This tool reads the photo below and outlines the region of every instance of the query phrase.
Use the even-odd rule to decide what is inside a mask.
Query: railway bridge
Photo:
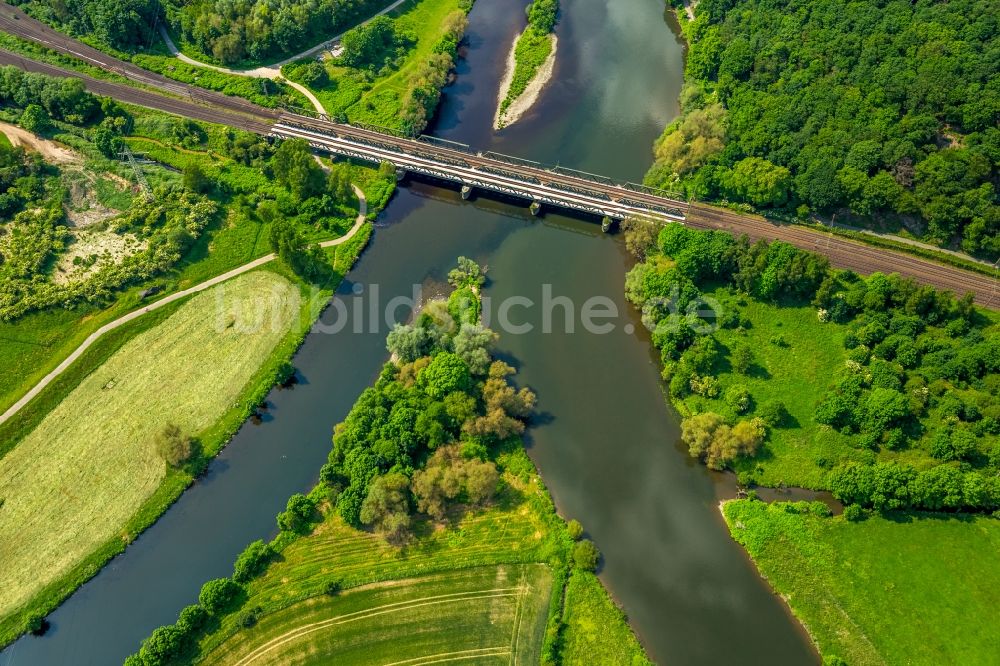
[[[464,197],[476,188],[497,192],[530,201],[532,213],[537,214],[543,205],[579,211],[618,221],[634,215],[672,221],[684,221],[688,204],[663,191],[633,183],[618,183],[604,177],[562,167],[554,167],[490,151],[477,153],[467,145],[425,136],[415,139],[393,134],[381,129],[338,123],[324,117],[311,117],[296,113],[285,112],[270,127],[269,136],[286,139],[305,139],[315,150],[378,163],[388,161],[398,169],[461,184]]]

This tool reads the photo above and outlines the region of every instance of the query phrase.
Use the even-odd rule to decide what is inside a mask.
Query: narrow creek
[[[180,608],[194,601],[204,580],[230,574],[234,558],[250,540],[274,536],[276,515],[289,495],[311,487],[330,447],[331,430],[384,363],[386,323],[353,317],[421,285],[444,280],[457,255],[468,255],[489,266],[487,294],[495,304],[517,295],[541,304],[546,289],[572,303],[575,333],[566,333],[565,309],[553,309],[553,333],[543,332],[543,307],[518,308],[510,318],[534,325],[530,333],[502,332],[499,350],[520,369],[518,381],[538,391],[540,415],[528,433],[528,447],[563,515],[579,519],[605,555],[601,578],[624,609],[653,659],[660,663],[703,664],[722,662],[804,664],[818,661],[805,636],[728,535],[717,510],[719,481],[689,459],[679,445],[678,419],[662,398],[656,363],[638,317],[623,299],[623,278],[630,262],[618,238],[600,233],[600,225],[548,212],[542,220],[531,218],[524,205],[477,197],[464,202],[454,190],[426,183],[406,182],[384,214],[371,244],[337,294],[348,306],[348,325],[336,335],[323,331],[337,319],[331,307],[294,359],[303,381],[291,390],[274,390],[265,422],[244,427],[198,482],[154,525],[50,616],[51,629],[43,638],[25,637],[0,653],[0,664],[119,664],[155,626],[174,621]],[[491,128],[497,90],[508,48],[524,23],[523,0],[478,0],[471,14],[468,41],[455,83],[447,88],[433,131],[438,137],[626,180],[639,180],[649,164],[652,141],[676,113],[683,69],[683,48],[674,19],[660,0],[562,0],[559,56],[552,82],[523,120],[495,135]],[[586,333],[578,319],[584,301],[601,295],[620,312],[608,334]]]

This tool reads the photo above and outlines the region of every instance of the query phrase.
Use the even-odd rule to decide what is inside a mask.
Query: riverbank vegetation
[[[647,255],[627,276],[626,293],[642,310],[660,354],[670,395],[685,416],[682,435],[692,454],[716,469],[734,468],[743,484],[788,485],[830,490],[846,503],[881,510],[911,509],[993,511],[1000,506],[1000,334],[994,313],[974,309],[969,298],[959,299],[895,276],[874,274],[866,278],[829,268],[825,259],[779,242],[751,244],[720,232],[698,232],[673,223],[662,230]]]
[[[994,259],[1000,254],[1000,220],[996,176],[1000,158],[1000,90],[994,70],[996,47],[989,3],[983,0],[943,3],[882,0],[874,5],[843,0],[798,0],[781,8],[757,1],[736,5],[729,0],[703,0],[697,4],[696,19],[683,25],[690,47],[686,65],[681,117],[667,128],[654,149],[656,160],[646,182],[668,189],[682,188],[690,197],[744,202],[762,209],[779,209],[807,218],[812,212],[894,231]]]
[[[629,626],[623,613],[608,596],[600,581],[593,573],[578,570],[572,572],[566,587],[565,598],[564,630],[560,663],[569,665],[578,664],[619,664],[633,666],[652,666]]]
[[[551,74],[556,45],[556,39],[553,31],[558,18],[559,6],[558,0],[535,0],[527,9],[528,25],[515,42],[505,78],[501,85],[500,99],[495,121],[495,126],[499,129],[516,120],[521,112],[509,114],[513,117],[508,118],[508,112],[518,99],[525,95],[534,82],[536,87],[545,83],[535,78],[542,76],[541,70],[545,69]]]
[[[511,367],[491,357],[494,334],[460,312],[454,317],[446,300],[426,302],[414,324],[397,326],[386,341],[392,356],[373,387],[364,391],[343,423],[336,425],[329,461],[320,472],[320,483],[307,495],[294,495],[277,519],[279,534],[270,544],[253,543],[237,561],[232,581],[205,585],[232,587],[229,602],[210,609],[204,604],[211,593],[204,588],[198,604],[182,611],[176,624],[156,629],[127,664],[232,663],[251,655],[295,655],[307,663],[381,663],[377,655],[426,659],[454,656],[497,656],[520,663],[559,663],[563,648],[574,650],[563,638],[586,628],[593,617],[606,618],[615,641],[626,641],[621,653],[642,655],[624,621],[591,575],[580,594],[563,597],[568,575],[579,576],[597,566],[597,550],[557,516],[550,498],[519,438],[534,404],[533,393],[510,385]],[[457,290],[477,299],[481,276],[467,260],[448,277]],[[372,636],[374,652],[360,652],[338,636]],[[454,618],[446,623],[429,617],[427,606],[434,604],[436,618]],[[336,622],[352,613],[352,628]],[[399,628],[386,633],[387,622]]]
[[[995,590],[1000,583],[1000,522],[993,518],[936,514],[897,514],[853,523],[843,517],[831,517],[824,504],[769,504],[747,500],[727,502],[722,509],[734,539],[744,546],[775,591],[783,596],[831,663],[864,664],[889,663],[982,663],[1000,650],[1000,640],[992,626]]]
[[[281,73],[289,79],[304,85],[314,93],[331,116],[352,122],[374,125],[408,135],[418,135],[434,115],[442,89],[448,81],[467,23],[466,15],[472,6],[471,0],[410,0],[394,10],[346,33],[342,40],[343,51],[338,58],[306,59],[284,66]]]

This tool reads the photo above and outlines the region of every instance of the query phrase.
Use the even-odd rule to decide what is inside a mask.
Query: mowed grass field
[[[297,320],[301,307],[298,287],[275,273],[257,270],[193,297],[162,323],[130,340],[88,376],[0,461],[0,620],[10,616],[48,585],[57,580],[104,543],[119,536],[125,543],[133,537],[122,528],[164,481],[168,469],[152,445],[154,436],[168,421],[177,425],[194,436],[209,428],[234,407],[238,396]]]
[[[215,649],[202,663],[222,666],[327,664],[353,665],[422,664],[455,662],[485,664],[537,664],[544,635],[552,575],[546,564],[506,565],[457,570],[431,576],[355,588],[336,596],[319,595],[266,616],[262,621]]]
[[[1000,658],[1000,633],[995,625],[1000,598],[1000,519],[984,516],[957,516],[943,514],[901,515],[891,519],[876,517],[852,524],[841,517],[822,517],[784,505],[741,500],[725,503],[723,511],[734,538],[746,548],[759,569],[807,627],[825,656],[836,655],[853,666],[872,664],[996,664]]]

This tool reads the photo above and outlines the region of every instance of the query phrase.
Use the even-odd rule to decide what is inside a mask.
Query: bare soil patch
[[[12,124],[0,122],[0,129],[8,138],[14,146],[22,146],[30,150],[40,153],[45,160],[57,164],[83,163],[84,159],[82,155],[56,142],[40,137]]]

